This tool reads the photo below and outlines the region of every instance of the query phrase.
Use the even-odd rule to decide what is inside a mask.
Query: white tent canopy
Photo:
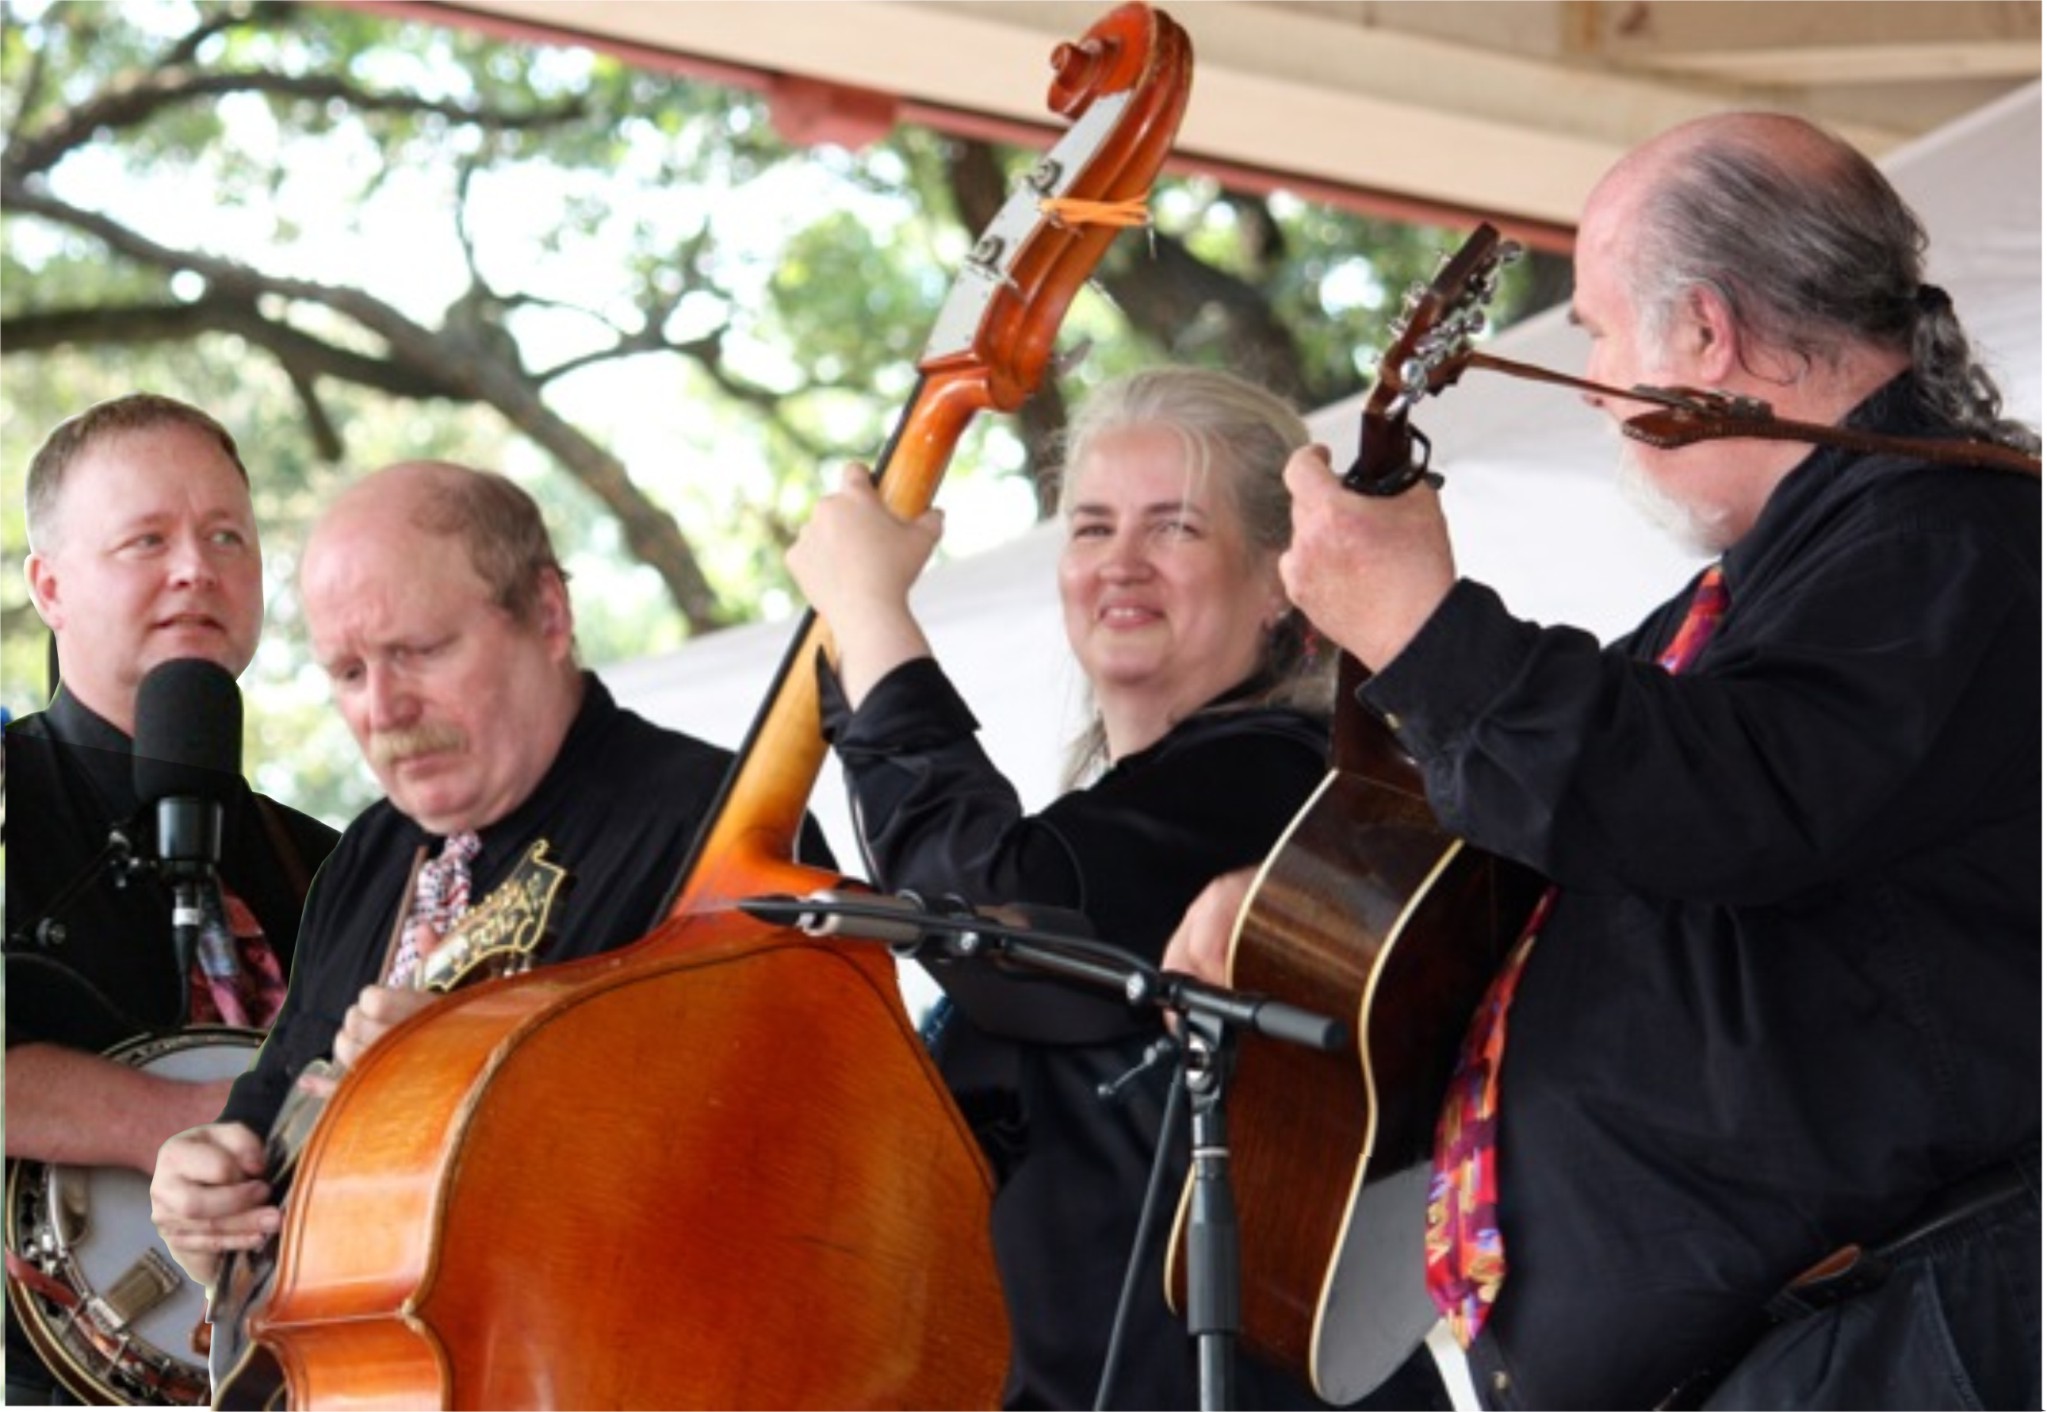
[[[1414,413],[1449,481],[1446,492],[1460,571],[1497,588],[1515,612],[1539,622],[1576,624],[1610,638],[1678,587],[1695,565],[1625,506],[1611,482],[1616,442],[1605,418],[1562,389],[1476,372]],[[1931,238],[1930,277],[1946,288],[2006,395],[2009,413],[2038,425],[2041,407],[2041,98],[2037,83],[1888,156],[1882,164],[1925,221]],[[1066,652],[1053,585],[1059,528],[1042,526],[993,551],[934,567],[919,585],[914,601],[937,652],[980,718],[986,747],[1033,807],[1056,793],[1062,745],[1081,719],[1081,684]],[[708,636],[670,654],[604,667],[603,674],[623,703],[650,718],[732,747],[743,739],[792,634],[788,625],[757,625]],[[1575,373],[1583,364],[1583,339],[1557,309],[1516,326],[1488,346],[1499,355]],[[828,761],[812,803],[844,867],[859,872],[861,859],[835,765]],[[1357,401],[1316,412],[1310,423],[1345,463],[1355,447]]]

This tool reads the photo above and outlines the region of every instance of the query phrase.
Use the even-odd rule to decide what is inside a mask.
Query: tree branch
[[[431,370],[412,369],[324,342],[284,322],[264,317],[255,298],[212,291],[190,302],[39,310],[0,317],[0,342],[11,351],[41,351],[77,344],[117,344],[185,342],[206,333],[233,333],[270,352],[280,363],[309,377],[326,376],[406,398],[463,400],[463,390]]]
[[[344,451],[341,436],[327,413],[312,371],[298,360],[280,356],[280,361],[299,401],[319,458],[331,464],[341,461]]]
[[[515,346],[509,361],[481,343],[462,339],[460,328],[433,332],[365,292],[270,275],[228,259],[164,246],[102,214],[74,207],[25,181],[0,179],[0,201],[18,214],[26,211],[93,236],[115,251],[159,270],[191,270],[208,280],[210,294],[225,301],[245,300],[252,308],[259,293],[314,303],[347,317],[386,341],[392,366],[437,389],[431,394],[490,404],[586,485],[621,522],[630,551],[658,572],[694,632],[709,631],[730,621],[673,516],[644,496],[618,459],[544,404],[540,387],[517,363]],[[318,340],[290,344],[294,356],[315,359]],[[266,337],[285,339],[285,334],[265,324]],[[216,315],[226,318],[225,305],[213,305]]]
[[[259,7],[224,6],[209,16],[202,14],[198,22],[169,49],[161,62],[166,67],[182,66],[195,60],[199,51],[209,39],[248,22],[254,17]],[[268,12],[282,23],[289,23],[289,12],[272,7]]]
[[[1269,299],[1254,286],[1194,256],[1178,238],[1153,229],[1144,244],[1121,243],[1097,269],[1096,280],[1133,324],[1177,359],[1194,360],[1200,352],[1301,406],[1319,405],[1319,390],[1311,385],[1293,334],[1275,317]]]
[[[716,366],[722,354],[723,329],[719,329],[701,338],[679,342],[668,339],[656,329],[649,328],[633,334],[624,334],[611,346],[571,357],[533,375],[535,382],[545,385],[577,371],[623,358],[652,353],[669,353],[681,355],[708,367]]]
[[[34,107],[39,96],[44,90],[49,71],[49,55],[43,46],[30,48],[30,61],[26,72],[10,96],[14,99],[13,109],[6,116],[8,143],[10,151],[16,144],[16,130]],[[20,29],[12,5],[6,5],[4,13],[4,26],[0,26],[0,35],[10,36]]]
[[[87,143],[99,130],[136,128],[166,108],[230,94],[255,93],[297,98],[318,102],[344,102],[361,112],[442,116],[463,124],[499,131],[520,131],[558,125],[587,115],[580,98],[525,113],[508,113],[473,104],[420,98],[412,94],[374,92],[327,74],[291,75],[256,69],[205,71],[176,66],[134,72],[114,81],[86,102],[58,110],[35,132],[17,134],[5,155],[8,174],[18,177],[49,170],[67,153]]]

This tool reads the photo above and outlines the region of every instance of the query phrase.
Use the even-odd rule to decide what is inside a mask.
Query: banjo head
[[[9,1269],[8,1300],[25,1332],[58,1381],[88,1403],[143,1405],[205,1405],[210,1398],[205,1353],[194,1341],[205,1336],[205,1291],[176,1265],[150,1219],[149,1178],[131,1169],[11,1162],[6,1191],[6,1245],[34,1274]],[[247,1069],[262,1034],[234,1027],[200,1027],[172,1034],[140,1037],[106,1051],[108,1057],[155,1075],[193,1083],[232,1078]]]

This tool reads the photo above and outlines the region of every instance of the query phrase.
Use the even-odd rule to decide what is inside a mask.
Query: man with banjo
[[[140,1320],[175,1330],[160,1351],[203,1371],[188,1344],[199,1302],[161,1280],[145,1189],[160,1144],[171,1134],[211,1117],[283,998],[306,884],[338,836],[319,822],[252,793],[239,775],[239,700],[232,683],[254,654],[264,608],[260,552],[247,472],[232,437],[207,413],[165,397],[136,393],[102,403],[60,424],[34,456],[27,477],[28,582],[33,603],[54,636],[63,678],[47,709],[9,724],[5,737],[15,829],[10,839],[7,902],[8,1403],[49,1404],[65,1392],[98,1401],[187,1401],[175,1380],[119,1346],[124,1333],[147,1339]],[[79,1289],[67,1283],[45,1183],[86,1183],[87,1192],[115,1194],[133,1209],[90,1209],[73,1270],[111,1260],[99,1277],[116,1289]],[[57,1333],[74,1305],[99,1295],[137,1323]],[[197,852],[172,869],[160,855],[196,819]],[[171,760],[194,737],[216,746],[211,761]],[[150,780],[167,781],[172,796],[152,811]],[[181,935],[173,910],[189,905]]]

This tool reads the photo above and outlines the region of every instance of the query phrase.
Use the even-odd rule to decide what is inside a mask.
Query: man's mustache
[[[367,745],[367,754],[373,766],[387,766],[412,757],[467,749],[468,739],[466,732],[453,724],[430,724],[416,727],[373,733]]]

